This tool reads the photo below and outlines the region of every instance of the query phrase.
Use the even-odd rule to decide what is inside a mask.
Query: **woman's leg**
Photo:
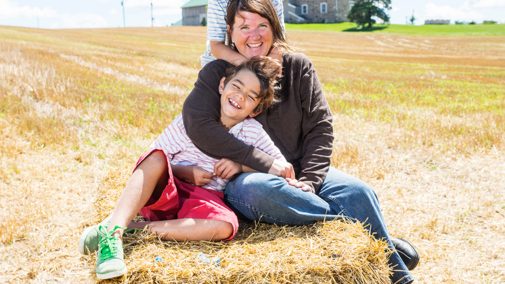
[[[393,269],[392,282],[400,284],[409,283],[414,279],[396,251],[390,239],[385,221],[381,211],[378,199],[376,193],[368,184],[363,181],[330,167],[328,174],[319,192],[319,196],[327,202],[334,211],[353,220],[357,220],[364,224],[369,232],[377,239],[383,239],[388,241],[390,250],[395,251],[390,255],[389,264]]]
[[[241,175],[236,179],[228,184],[224,192],[227,205],[240,217],[254,221],[259,221],[281,225],[296,225],[309,224],[319,220],[327,220],[338,218],[337,214],[326,201],[314,194],[289,185],[285,179],[273,175],[261,173],[247,173]]]
[[[182,219],[178,219],[162,221],[144,222],[132,222],[128,225],[128,229],[143,229],[147,227],[147,230],[156,234],[165,240],[186,241],[184,240],[193,241],[203,240],[212,241],[220,241],[229,238],[233,232],[233,226],[228,222],[212,219],[205,219],[186,218]]]
[[[376,195],[369,185],[362,181],[337,170],[331,167],[318,195],[303,191],[288,185],[284,179],[270,175],[259,173],[244,174],[228,184],[225,191],[225,197],[230,208],[234,210],[237,214],[250,220],[255,220],[282,225],[298,225],[326,219],[347,218],[359,221],[367,225],[376,238],[384,238],[390,240]],[[394,273],[392,280],[401,284],[408,283],[413,280],[404,264],[396,252],[390,256],[390,264],[400,271]]]

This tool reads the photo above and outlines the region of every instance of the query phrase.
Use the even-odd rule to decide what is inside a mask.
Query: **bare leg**
[[[184,219],[178,219],[162,221],[144,222],[132,222],[128,225],[128,229],[144,229],[147,225],[147,230],[158,235],[165,240],[186,241],[184,240],[193,241],[202,240],[219,241],[230,237],[233,231],[232,225],[228,222],[210,219],[200,219],[186,218]]]
[[[108,231],[111,231],[116,226],[126,227],[134,217],[147,202],[151,196],[159,198],[166,184],[168,167],[165,155],[160,151],[155,151],[146,158],[137,168],[130,178],[114,211],[113,216],[108,226]],[[114,232],[113,236],[121,238],[124,230],[121,229]]]

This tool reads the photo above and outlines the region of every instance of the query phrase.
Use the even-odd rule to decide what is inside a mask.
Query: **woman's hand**
[[[179,179],[200,187],[209,184],[214,174],[207,171],[197,166],[192,166],[172,165],[172,171],[175,177]]]
[[[300,188],[304,191],[312,191],[311,187],[300,181],[296,180],[297,179],[286,178],[287,182],[292,186]]]
[[[241,164],[237,163],[225,158],[223,158],[217,162],[214,167],[214,173],[218,176],[225,179],[229,179],[230,178],[234,175],[238,173],[242,172],[242,168]]]
[[[270,174],[285,178],[295,179],[295,175],[293,166],[290,163],[275,159],[268,172]]]

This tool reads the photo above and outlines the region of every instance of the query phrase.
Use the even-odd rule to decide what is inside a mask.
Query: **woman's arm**
[[[308,58],[304,56],[304,62],[305,70],[300,81],[300,93],[303,113],[302,126],[302,150],[303,156],[300,162],[301,170],[298,180],[310,186],[314,189],[314,193],[318,192],[325,178],[330,166],[333,147],[333,129],[332,114],[323,92],[322,87],[317,76],[316,71]]]

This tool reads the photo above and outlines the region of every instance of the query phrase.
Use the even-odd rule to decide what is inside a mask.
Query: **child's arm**
[[[211,182],[211,178],[215,175],[197,166],[191,166],[175,165],[171,165],[173,175],[177,177],[178,179],[186,181],[197,186],[204,186]]]
[[[163,150],[169,161],[172,162],[175,155],[179,155],[185,152],[187,144],[191,142],[189,138],[186,134],[182,120],[182,116],[178,115],[173,121],[160,135],[157,140],[154,141],[150,148]],[[171,163],[171,167],[173,175],[179,179],[187,181],[198,186],[203,186],[211,182],[210,181],[214,174],[208,172],[197,166],[188,166],[178,165]]]
[[[236,66],[241,64],[242,63],[247,60],[247,58],[239,53],[233,50],[229,47],[224,44],[224,42],[218,41],[210,41],[210,44],[211,52],[216,58],[225,60],[232,64]]]

